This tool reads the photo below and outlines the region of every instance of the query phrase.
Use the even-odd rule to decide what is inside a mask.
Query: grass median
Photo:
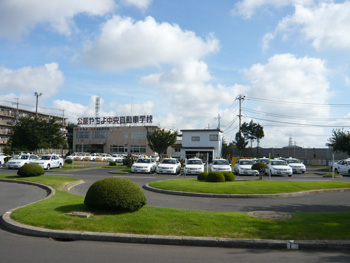
[[[350,212],[328,213],[293,213],[290,219],[273,220],[251,217],[247,213],[229,212],[218,212],[198,211],[179,209],[161,208],[146,206],[136,212],[130,213],[113,213],[89,209],[83,203],[85,197],[72,194],[64,190],[64,184],[75,181],[76,179],[54,176],[44,176],[28,178],[20,178],[16,176],[1,175],[0,178],[16,179],[32,181],[52,186],[56,189],[56,194],[50,198],[19,209],[12,213],[11,218],[21,223],[50,229],[118,233],[129,233],[134,234],[159,235],[237,238],[299,240],[350,240]],[[92,216],[86,219],[70,216],[66,214],[75,211],[91,212]]]
[[[319,182],[311,182],[283,181],[261,180],[236,181],[230,182],[216,183],[201,181],[196,180],[198,179],[173,179],[169,180],[163,180],[151,182],[149,185],[153,187],[166,190],[177,191],[201,193],[224,194],[271,194],[288,193],[312,190],[342,188],[350,188],[350,182],[325,181]]]

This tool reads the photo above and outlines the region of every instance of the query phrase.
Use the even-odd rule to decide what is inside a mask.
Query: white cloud
[[[73,17],[82,13],[90,15],[99,16],[104,15],[112,11],[116,8],[115,2],[112,0],[73,0],[49,0],[2,0],[0,3],[0,37],[6,37],[12,39],[18,39],[21,35],[26,33],[38,24],[45,23],[49,23],[54,30],[61,34],[70,35],[74,24]]]
[[[276,8],[280,8],[286,6],[297,4],[301,4],[306,5],[312,4],[315,0],[244,0],[235,4],[235,7],[231,11],[232,14],[241,16],[247,19],[251,18],[258,9],[259,11],[262,7],[266,6],[270,6]]]
[[[31,67],[25,67],[15,70],[9,69],[4,67],[0,67],[0,92],[10,92],[20,94],[24,96],[28,94],[32,97],[34,92],[43,93],[43,97],[47,98],[53,96],[58,92],[58,88],[63,85],[64,81],[64,77],[63,73],[59,69],[59,65],[56,63],[51,63],[35,68]]]
[[[314,48],[318,50],[329,49],[337,49],[350,50],[350,36],[348,33],[350,30],[350,1],[346,1],[343,3],[321,3],[317,5],[306,7],[302,5],[296,5],[294,14],[292,16],[288,16],[281,20],[276,28],[274,33],[268,33],[264,39],[268,36],[269,40],[273,39],[276,35],[281,34],[287,36],[294,32],[297,32],[301,34],[305,40],[311,41]],[[264,41],[264,45],[267,46],[269,41]]]
[[[147,9],[151,4],[152,2],[152,0],[122,0],[123,3],[129,5],[131,5],[143,10]]]
[[[258,116],[261,118],[275,121],[304,124],[319,124],[314,122],[305,120],[305,118],[325,118],[329,117],[330,111],[330,107],[323,107],[313,106],[310,104],[327,104],[327,100],[330,98],[329,83],[327,79],[327,69],[323,60],[309,57],[297,58],[293,55],[289,54],[282,54],[271,57],[265,65],[259,64],[255,64],[245,72],[245,76],[251,83],[252,90],[248,93],[250,97],[270,100],[267,105],[259,101],[255,106],[259,111],[288,116],[295,116],[296,120],[285,117]],[[280,123],[257,121],[268,125],[264,128],[266,136],[261,143],[275,146],[282,145],[287,145],[287,141],[290,135],[296,139],[300,145],[319,145],[317,135],[322,135],[323,128],[294,125],[290,126]],[[279,125],[276,127],[269,127],[270,124]],[[282,103],[287,101],[295,103]],[[303,140],[297,139],[302,137]]]
[[[211,78],[205,63],[201,61],[191,60],[193,61],[187,61],[177,67],[170,72],[155,74],[142,78],[141,83],[145,85],[151,85],[158,88],[160,98],[157,100],[161,102],[160,107],[171,105],[171,113],[164,114],[160,117],[163,126],[172,127],[175,122],[177,126],[183,128],[205,128],[209,122],[221,112],[220,106],[232,104],[237,94],[247,89],[247,87],[238,85],[227,87],[219,84],[215,86],[207,83]]]
[[[219,42],[213,35],[209,35],[206,41],[195,35],[195,33],[190,31],[184,31],[177,25],[172,25],[168,23],[157,23],[153,17],[146,17],[144,21],[134,21],[130,18],[124,18],[115,16],[103,25],[101,34],[96,40],[85,47],[84,61],[104,71],[110,71],[149,66],[158,66],[162,64],[176,64],[181,63],[185,59],[199,59],[219,49]]]

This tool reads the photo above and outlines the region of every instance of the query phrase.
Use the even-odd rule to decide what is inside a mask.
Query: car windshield
[[[240,163],[242,165],[252,165],[253,163],[253,161],[251,160],[241,160]]]
[[[162,164],[175,164],[176,162],[176,160],[172,159],[163,159]]]
[[[258,162],[261,162],[267,164],[269,163],[269,159],[259,159]]]
[[[285,162],[281,160],[276,160],[278,161],[271,161],[271,165],[286,165],[286,163]]]
[[[139,159],[138,158],[137,163],[149,163],[152,161],[149,159]]]
[[[286,161],[289,163],[301,163],[301,161],[297,159],[291,159]]]
[[[214,160],[213,163],[213,165],[229,165],[229,164],[227,160]]]
[[[25,160],[29,159],[29,155],[22,155],[20,158],[20,159]]]
[[[189,160],[187,164],[196,164],[201,165],[202,163],[202,161],[200,160]]]
[[[41,156],[41,160],[50,160],[51,158],[51,156],[47,155],[43,155],[45,156]]]

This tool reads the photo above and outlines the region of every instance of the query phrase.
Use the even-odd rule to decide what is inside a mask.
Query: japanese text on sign
[[[78,125],[106,125],[127,124],[142,124],[153,123],[153,116],[151,115],[142,115],[138,116],[123,116],[115,117],[117,116],[111,117],[88,117],[78,118]]]

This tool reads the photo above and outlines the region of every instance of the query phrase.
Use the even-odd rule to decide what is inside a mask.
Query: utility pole
[[[38,115],[37,111],[38,109],[38,97],[42,95],[42,93],[38,93],[36,92],[35,91],[34,96],[36,96],[36,115],[35,115],[37,119]]]
[[[220,114],[218,114],[218,117],[214,119],[218,119],[218,128],[220,131]]]
[[[239,100],[239,114],[237,115],[239,118],[239,134],[241,134],[241,121],[242,115],[241,113],[242,109],[241,105],[242,107],[242,101],[246,98],[244,97],[246,96],[241,94],[237,96],[236,99],[237,100]]]
[[[16,98],[17,102],[11,104],[16,104],[16,108],[15,119],[15,123],[16,125],[19,120],[19,98]]]

